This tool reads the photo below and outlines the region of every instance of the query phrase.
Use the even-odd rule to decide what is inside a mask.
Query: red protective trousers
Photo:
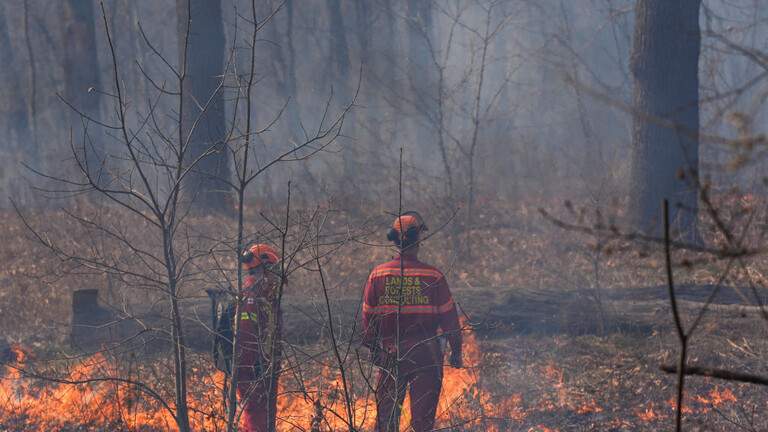
[[[258,367],[250,366],[240,366],[237,375],[237,388],[239,400],[243,407],[243,425],[241,430],[245,432],[265,432],[275,430],[278,375],[271,370],[262,370]],[[245,363],[248,359],[246,354],[241,357],[245,364],[253,364],[253,358],[251,363]]]
[[[266,432],[275,430],[276,418],[276,407],[280,358],[279,325],[274,320],[281,321],[280,312],[275,302],[275,283],[265,279],[258,280],[249,276],[244,283],[245,289],[243,303],[240,309],[237,354],[237,384],[238,398],[242,408],[243,432]]]
[[[401,353],[401,360],[395,364],[396,353],[391,353],[389,364],[382,368],[379,373],[376,390],[377,416],[376,431],[381,432],[398,432],[397,421],[400,417],[402,405],[407,391],[410,397],[410,406],[412,420],[411,424],[413,432],[424,432],[433,430],[441,388],[443,368],[442,363],[442,354],[439,344],[436,340],[431,340],[409,349],[407,353]]]

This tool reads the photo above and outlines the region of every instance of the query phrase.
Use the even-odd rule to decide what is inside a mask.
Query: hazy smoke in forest
[[[282,8],[261,28],[258,49],[255,123],[265,127],[282,110],[280,121],[257,139],[263,161],[301,140],[305,129],[316,128],[329,97],[338,110],[351,100],[360,84],[355,107],[345,123],[344,136],[329,150],[308,161],[270,172],[253,192],[265,196],[281,190],[289,178],[306,197],[339,195],[345,185],[355,185],[355,194],[387,195],[391,192],[400,147],[404,147],[409,180],[438,196],[445,193],[447,170],[451,170],[455,196],[460,196],[468,181],[467,150],[476,139],[474,166],[479,195],[517,200],[532,195],[563,193],[573,196],[616,197],[626,188],[627,160],[631,153],[630,116],[593,96],[588,89],[622,103],[630,102],[631,80],[629,65],[634,6],[629,0],[596,0],[573,2],[560,0],[454,1],[375,0],[367,1],[292,1],[257,2],[265,21],[278,6]],[[64,87],[67,23],[62,18],[62,4],[34,0],[0,5],[0,42],[7,65],[2,72],[0,127],[3,161],[0,185],[4,196],[14,195],[25,203],[33,199],[24,181],[31,176],[21,163],[44,169],[59,168],[68,156],[70,137],[78,142],[80,127],[56,94],[69,94]],[[142,75],[142,69],[158,84],[171,77],[142,35],[163,55],[177,60],[176,10],[164,3],[109,0],[105,5],[120,61],[120,76],[133,110],[144,110],[155,89]],[[745,0],[741,7],[706,1],[701,23],[715,31],[731,29],[734,39],[745,42],[766,40],[765,25]],[[761,68],[745,59],[704,51],[701,61],[702,97],[714,96],[759,74]],[[99,117],[107,122],[115,116],[110,101],[112,72],[99,8],[94,2],[99,88],[81,89],[81,100],[101,98]],[[222,4],[228,52],[235,47],[234,72],[246,71],[246,38],[236,21],[249,2],[224,0]],[[755,129],[766,112],[754,95],[763,93],[764,82],[742,93],[734,105],[750,113]],[[716,133],[734,133],[728,126],[713,120],[721,108],[716,101],[702,106],[702,126]],[[720,149],[703,144],[704,165],[721,157]],[[91,123],[90,132],[109,149],[110,136]],[[173,116],[174,107],[161,104],[160,109]]]

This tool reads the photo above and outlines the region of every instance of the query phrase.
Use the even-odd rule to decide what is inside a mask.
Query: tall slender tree
[[[182,128],[180,135],[185,144],[183,148],[189,161],[200,160],[187,178],[186,187],[188,194],[193,196],[200,209],[228,211],[232,193],[227,183],[231,175],[228,155],[225,149],[226,126],[223,96],[220,85],[223,79],[225,44],[221,0],[177,0],[179,71],[183,76],[181,92],[183,102],[181,107]]]
[[[103,179],[104,171],[100,172],[105,152],[102,146],[106,141],[98,138],[92,139],[85,139],[82,134],[83,130],[81,126],[88,118],[98,119],[100,112],[100,101],[101,83],[95,27],[96,25],[93,2],[89,0],[67,0],[62,3],[64,23],[63,30],[63,42],[64,54],[63,61],[64,81],[63,98],[74,108],[70,117],[74,133],[74,139],[85,145],[85,160],[91,173],[97,173]]]
[[[19,177],[18,172],[19,164],[6,162],[12,160],[21,160],[30,161],[36,154],[36,150],[32,136],[29,110],[30,104],[25,102],[25,98],[29,101],[31,97],[30,92],[25,92],[23,68],[24,62],[19,61],[19,57],[11,42],[11,33],[9,28],[11,21],[7,4],[3,3],[0,6],[0,52],[6,62],[0,70],[0,80],[3,84],[0,88],[0,153],[6,164],[0,172],[0,194],[19,191],[15,183]],[[24,198],[23,195],[16,198]]]
[[[350,52],[342,7],[341,0],[326,0],[329,17],[330,32],[329,79],[341,104],[347,104],[352,99],[353,89],[350,79],[351,75],[350,71],[351,67]],[[356,178],[358,173],[356,160],[358,153],[356,143],[347,140],[342,155],[344,166],[344,175],[342,181],[346,183],[350,179]],[[345,122],[345,135],[353,137],[356,120],[354,113],[350,113]]]
[[[633,95],[635,111],[632,133],[633,144],[631,213],[635,226],[644,232],[658,234],[660,230],[660,205],[663,199],[668,199],[674,209],[671,215],[679,234],[690,239],[697,237],[696,220],[698,207],[699,121],[699,87],[698,66],[701,42],[699,15],[701,0],[638,0],[636,4],[636,23],[630,64],[634,83]]]
[[[430,44],[435,44],[436,36],[433,13],[434,7],[432,1],[408,0],[406,5],[407,9],[408,43],[408,62],[407,71],[410,90],[413,94],[417,108],[421,115],[413,119],[414,136],[416,140],[416,146],[413,150],[423,157],[428,155],[435,151],[433,145],[436,134],[429,118],[436,115],[438,108],[435,71],[431,59],[431,50],[440,49]]]
[[[21,91],[23,87],[18,68],[18,58],[11,42],[7,16],[6,4],[0,4],[0,49],[7,63],[0,71],[0,78],[4,84],[0,90],[0,129],[4,137],[0,150],[10,153],[14,152],[17,146],[23,146],[22,138],[28,136],[28,121],[27,104],[23,103]]]

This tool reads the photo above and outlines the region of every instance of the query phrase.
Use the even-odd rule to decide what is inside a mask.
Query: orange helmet
[[[395,218],[390,231],[388,234],[388,239],[392,241],[398,240],[409,233],[414,233],[417,237],[421,232],[429,230],[428,229],[423,219],[419,213],[415,211],[408,211]]]
[[[244,270],[249,270],[257,267],[265,263],[270,264],[276,264],[279,260],[279,256],[273,247],[266,244],[253,244],[244,251],[241,257],[241,262]]]

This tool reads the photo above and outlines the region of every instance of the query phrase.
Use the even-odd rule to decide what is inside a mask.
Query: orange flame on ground
[[[16,349],[17,365],[7,367],[0,386],[0,425],[5,421],[13,421],[14,430],[55,430],[74,425],[114,430],[174,430],[175,422],[170,412],[132,386],[100,377],[121,377],[115,363],[99,354],[89,357],[70,370],[60,382],[35,383],[22,375],[26,360],[24,352]],[[489,431],[509,430],[509,422],[520,422],[526,417],[520,394],[495,399],[483,386],[480,379],[481,352],[474,334],[468,332],[465,337],[464,359],[465,369],[446,368],[438,410],[438,426],[445,427],[458,424],[465,428],[480,426]],[[278,431],[304,430],[329,431],[349,429],[341,376],[327,367],[322,373],[302,384],[301,390],[289,386],[290,378],[284,373],[278,388]],[[225,378],[222,373],[190,368],[190,420],[193,431],[223,431],[222,389]],[[373,394],[354,396],[351,404],[355,427],[359,430],[370,430],[374,427],[376,409]],[[409,405],[406,399],[401,420],[402,430],[408,430],[410,416]],[[147,381],[149,377],[134,377],[135,381]]]
[[[508,422],[521,422],[527,416],[522,407],[522,396],[517,394],[495,399],[490,393],[482,388],[478,371],[482,361],[482,354],[474,333],[466,332],[464,339],[463,359],[465,367],[461,369],[445,368],[442,388],[438,405],[436,426],[442,428],[459,425],[465,428],[480,426],[489,431],[509,431]],[[279,431],[287,431],[299,429],[310,430],[342,430],[349,429],[341,376],[332,374],[327,368],[323,373],[323,378],[305,386],[307,393],[313,395],[313,399],[305,399],[303,395],[289,395],[279,398],[278,403]],[[351,405],[355,425],[357,430],[373,430],[376,411],[375,402],[372,394],[356,398]],[[407,396],[402,407],[401,430],[408,430],[411,418],[409,398]],[[326,412],[321,421],[315,421],[315,427],[318,423],[323,427],[312,429],[312,418],[317,419],[318,404]]]
[[[23,377],[21,372],[28,357],[19,347],[14,347],[17,366],[7,366],[0,385],[0,427],[9,430],[59,430],[64,427],[85,426],[77,430],[175,430],[175,421],[170,412],[134,387],[122,383],[95,378],[120,376],[116,365],[101,355],[95,355],[83,361],[71,370],[60,383],[36,383]],[[542,376],[554,391],[548,393],[528,411],[524,407],[522,396],[518,393],[495,398],[481,378],[482,354],[474,334],[468,333],[465,338],[464,369],[446,368],[438,410],[437,428],[457,427],[470,430],[506,431],[529,427],[521,424],[535,413],[567,409],[581,415],[603,412],[603,408],[592,398],[567,387],[563,371],[552,362],[542,367]],[[278,387],[278,430],[282,432],[301,430],[317,432],[348,429],[348,418],[341,376],[329,367],[316,376],[294,386],[286,372]],[[190,421],[194,431],[224,431],[222,401],[223,373],[190,368]],[[716,407],[737,402],[737,398],[731,390],[715,387],[704,393],[685,400],[684,413],[704,413]],[[368,392],[364,395],[352,394],[351,407],[354,425],[357,430],[373,430],[376,410],[373,395]],[[658,409],[652,402],[634,413],[643,423],[667,420],[675,408],[674,398],[665,402],[671,411]],[[405,400],[400,430],[407,430],[410,422],[409,402]],[[553,432],[557,430],[538,423],[527,432]],[[148,381],[148,376],[132,376],[138,381]],[[626,420],[619,420],[620,425],[627,425]]]
[[[562,369],[558,368],[554,363],[550,362],[543,368],[542,372],[545,378],[552,382],[552,386],[556,389],[557,397],[556,403],[552,401],[546,401],[542,404],[548,411],[557,408],[568,409],[582,415],[602,412],[603,409],[594,398],[587,397],[569,390],[566,385]]]
[[[733,392],[729,389],[720,390],[718,386],[710,389],[708,393],[700,395],[696,395],[691,398],[685,398],[682,409],[683,415],[700,414],[704,414],[710,411],[714,408],[719,407],[728,403],[734,403],[738,400]],[[648,422],[654,421],[670,417],[676,412],[677,406],[676,397],[671,397],[665,401],[669,411],[668,413],[660,413],[654,410],[654,405],[651,401],[645,410],[636,412],[638,418],[643,421]]]
[[[713,407],[717,407],[729,402],[733,403],[737,401],[736,397],[730,389],[725,389],[721,391],[718,387],[714,387],[716,388],[711,389],[707,396],[699,395],[695,396],[695,400],[699,403],[703,405],[709,405]]]
[[[652,401],[645,409],[636,413],[637,417],[641,420],[645,422],[649,422],[657,420],[659,416],[654,409],[654,405]]]
[[[688,403],[684,400],[682,407],[682,413],[686,415],[691,414],[695,412],[688,400]],[[676,397],[672,397],[667,400],[667,404],[669,408],[672,412],[676,412],[677,408],[677,404]]]
[[[97,354],[77,365],[60,384],[34,386],[29,380],[23,379],[20,369],[23,363],[18,367],[7,367],[3,381],[8,382],[0,387],[0,411],[4,419],[15,418],[14,427],[18,430],[56,430],[65,425],[109,425],[115,428],[128,428],[149,427],[167,429],[173,424],[173,418],[165,411],[152,407],[143,407],[138,394],[117,383],[93,378],[97,376],[107,376],[113,367],[102,356]],[[26,358],[23,355],[16,358],[22,361]],[[84,384],[80,385],[67,385],[75,382]]]

